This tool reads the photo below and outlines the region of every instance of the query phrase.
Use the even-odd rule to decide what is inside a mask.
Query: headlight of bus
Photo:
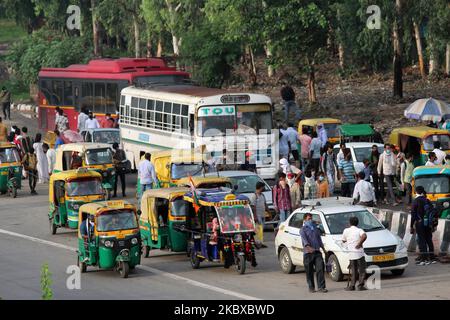
[[[133,238],[131,241],[132,244],[135,245],[138,243],[138,239],[137,238]]]

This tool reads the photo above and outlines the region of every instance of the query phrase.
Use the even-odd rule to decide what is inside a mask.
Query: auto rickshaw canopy
[[[415,168],[413,172],[413,177],[416,177],[426,175],[438,175],[436,174],[449,175],[450,177],[450,166],[440,165],[436,165],[438,166],[420,166]]]
[[[341,124],[342,122],[341,120],[332,118],[314,118],[312,119],[305,119],[300,121],[299,123],[299,127],[304,125],[309,126],[315,127],[319,124],[323,123],[324,124],[333,124],[331,123]]]
[[[360,136],[371,136],[375,133],[371,125],[367,124],[344,124],[340,126],[341,135],[345,137]]]
[[[204,206],[209,206],[232,205],[244,205],[249,204],[249,200],[246,196],[242,195],[237,195],[218,189],[196,189],[196,196],[191,191],[185,194],[184,199],[189,202],[194,203],[198,202],[199,205]]]
[[[447,130],[432,128],[425,126],[416,126],[414,127],[402,127],[393,129],[393,130],[389,137],[389,143],[400,146],[400,135],[410,136],[416,138],[423,139],[431,135],[450,135],[450,134]]]
[[[14,144],[10,142],[0,142],[0,149],[15,148],[16,148],[15,144]]]
[[[81,168],[77,170],[71,170],[52,174],[50,178],[49,185],[49,201],[52,203],[54,200],[54,190],[53,185],[54,187],[55,182],[60,181],[68,182],[83,179],[90,178],[102,180],[102,175],[96,171],[84,169],[85,168]]]
[[[44,137],[43,142],[44,143],[46,143],[50,148],[54,148],[56,143],[57,136],[55,132],[51,131],[47,131],[47,132]]]
[[[109,201],[104,201],[85,204],[81,206],[79,210],[80,219],[82,214],[86,214],[96,216],[100,215],[105,212],[109,211],[127,209],[135,211],[136,207],[128,202],[121,200],[113,200]]]
[[[218,177],[210,176],[206,177],[198,176],[194,176],[190,178],[188,177],[178,180],[177,185],[180,186],[190,187],[191,185],[191,178],[195,188],[217,188],[217,186],[221,186],[225,187],[232,188],[232,183],[230,179],[226,177]]]

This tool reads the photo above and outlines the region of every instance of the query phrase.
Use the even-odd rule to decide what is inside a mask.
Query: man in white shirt
[[[359,172],[358,175],[358,181],[355,186],[353,194],[353,198],[355,203],[358,202],[358,204],[370,207],[372,207],[377,204],[376,203],[376,198],[375,194],[374,189],[371,183],[365,180],[365,173],[363,172]]]
[[[426,166],[436,166],[438,164],[436,154],[434,152],[430,152],[428,155],[428,160],[425,165]]]
[[[56,152],[54,149],[50,148],[48,144],[44,143],[42,147],[43,147],[43,150],[46,155],[48,163],[48,171],[49,175],[52,175],[54,168],[56,160]]]
[[[287,130],[281,130],[284,135],[286,133],[289,146],[289,150],[295,160],[295,163],[296,167],[300,167],[300,155],[299,155],[297,142],[299,138],[298,132],[294,128],[294,124],[289,122]]]
[[[351,281],[350,286],[345,289],[347,291],[355,291],[356,280],[359,274],[358,291],[367,290],[364,285],[365,283],[366,263],[364,255],[363,243],[367,240],[367,236],[363,229],[358,228],[359,221],[357,217],[351,217],[349,221],[350,227],[345,229],[343,232],[342,241],[346,244],[348,251],[350,263]]]
[[[78,117],[78,122],[77,129],[78,127],[78,132],[82,132],[86,127],[86,122],[89,118],[87,109],[83,107]]]
[[[433,152],[435,153],[437,160],[438,161],[436,161],[438,165],[442,165],[445,159],[446,155],[446,153],[439,148],[441,148],[441,144],[439,141],[435,141],[434,144],[434,148]]]
[[[100,128],[99,122],[94,117],[92,112],[90,112],[88,118],[85,123],[85,129],[95,129]]]

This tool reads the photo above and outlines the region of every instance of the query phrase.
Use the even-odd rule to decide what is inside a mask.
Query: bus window
[[[58,81],[53,81],[52,85],[52,89],[51,104],[55,106],[61,106],[63,101],[63,81],[62,81],[56,80]]]
[[[117,105],[118,99],[118,85],[115,83],[107,83],[106,86],[106,102],[105,100],[106,106],[106,113],[114,114],[118,109],[118,103]]]
[[[40,84],[40,90],[41,92],[44,96],[47,102],[47,104],[50,104],[52,100],[52,93],[51,95],[52,87],[52,81],[50,80],[41,80],[39,86]]]
[[[72,82],[70,81],[64,81],[64,105],[67,106],[73,106],[74,104],[74,99],[72,87]]]
[[[138,111],[139,103],[139,99],[134,97],[133,97],[131,101],[130,118],[130,124],[137,125]]]
[[[83,82],[82,84],[81,103],[81,108],[86,108],[90,110],[93,106],[93,83],[87,82]]]
[[[103,83],[95,83],[95,88],[94,103],[93,112],[98,113],[106,113],[105,106],[106,108],[105,101],[105,96],[106,98],[105,89],[105,84]]]
[[[138,122],[140,126],[143,126],[147,127],[147,123],[145,115],[146,114],[147,106],[147,100],[142,98],[140,98],[139,101],[139,122]]]
[[[155,101],[153,100],[148,100],[147,103],[147,108],[148,112],[147,115],[148,127],[153,128],[155,128]]]

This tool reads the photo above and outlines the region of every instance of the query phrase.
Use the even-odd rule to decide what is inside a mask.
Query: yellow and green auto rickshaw
[[[446,218],[450,217],[450,166],[421,166],[414,169],[412,185],[413,189],[417,186],[423,186],[426,192],[428,198],[436,207],[440,212],[440,218],[446,219]]]
[[[177,187],[175,188],[167,188],[148,190],[144,193],[141,202],[140,226],[143,251],[143,255],[146,259],[152,249],[166,249],[175,252],[185,252],[187,247],[187,234],[179,231],[179,226],[185,225],[187,216],[193,207],[182,198],[189,190],[189,188]]]
[[[0,142],[0,193],[3,194],[7,193],[14,198],[18,197],[17,196],[17,191],[21,189],[22,173],[22,166],[19,154],[17,150],[15,145],[11,143]]]
[[[141,248],[141,241],[139,229],[138,217],[136,211],[136,207],[124,201],[106,201],[87,204],[80,207],[79,214],[80,227],[78,229],[78,265],[84,274],[87,270],[87,266],[95,266],[101,269],[113,269],[119,272],[122,278],[127,278],[129,274],[129,269],[133,270],[135,266],[140,264]]]
[[[328,118],[316,118],[314,119],[306,119],[300,121],[298,127],[298,132],[300,136],[303,132],[303,128],[307,128],[307,134],[311,135],[314,131],[318,133],[318,128],[317,128],[319,124],[323,124],[327,134],[328,140],[332,145],[340,143],[340,132],[339,128],[342,122],[338,119]]]
[[[99,172],[102,176],[102,185],[107,193],[107,199],[110,199],[116,176],[112,158],[112,153],[111,146],[107,144],[91,143],[73,143],[69,144],[66,144],[59,146],[56,152],[56,161],[54,169],[54,172],[61,172],[73,169],[77,169],[80,167],[85,168]]]
[[[447,130],[431,128],[426,126],[419,126],[417,127],[403,127],[394,129],[390,135],[389,139],[389,143],[395,145],[400,152],[412,154],[414,158],[414,165],[417,167],[425,164],[428,158],[428,153],[434,151],[434,142],[439,141],[441,149],[450,155],[450,134]]]
[[[83,204],[105,200],[105,191],[102,187],[102,176],[97,172],[81,168],[77,170],[71,170],[52,174],[50,178],[49,187],[49,216],[50,230],[52,234],[56,234],[58,228],[65,227],[72,229],[78,229],[78,210]]]
[[[238,273],[244,274],[246,270],[246,261],[249,261],[253,267],[257,266],[255,255],[255,242],[254,237],[256,229],[253,213],[247,197],[226,192],[221,189],[196,189],[198,190],[188,192],[184,197],[185,200],[191,203],[194,209],[189,212],[184,230],[189,234],[188,249],[191,265],[194,269],[198,269],[201,262],[206,261],[222,263],[226,269],[233,265]]]

